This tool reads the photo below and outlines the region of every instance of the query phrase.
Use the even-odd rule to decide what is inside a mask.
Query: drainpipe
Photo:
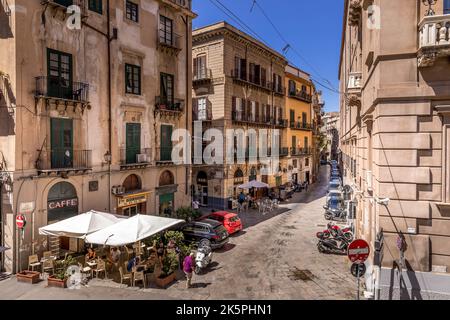
[[[189,70],[191,62],[189,58],[190,57],[189,46],[189,38],[190,34],[189,29],[189,17],[190,16],[186,15],[186,18],[183,17],[186,27],[186,34],[185,38],[186,48],[186,71],[185,69],[186,77],[186,110],[185,123],[186,129],[189,133],[189,120],[190,116],[188,110],[189,94],[190,96],[189,90],[191,90],[191,85],[190,85],[192,80],[189,76]],[[185,194],[188,195],[190,189],[188,185],[190,172],[189,171],[190,165],[189,167],[186,163],[185,166]]]
[[[111,44],[112,38],[111,40],[110,24],[111,20],[110,13],[110,0],[107,0],[107,38],[108,44],[107,48],[108,78],[108,122],[109,144],[109,152],[111,157],[108,163],[109,178],[108,181],[108,211],[111,212],[111,174],[112,152],[112,99],[111,94],[112,96],[111,77]]]

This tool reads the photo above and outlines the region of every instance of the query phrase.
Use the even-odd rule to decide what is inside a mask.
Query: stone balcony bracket
[[[360,21],[362,16],[362,0],[351,0],[350,2],[349,9],[348,22],[350,26],[359,26]]]

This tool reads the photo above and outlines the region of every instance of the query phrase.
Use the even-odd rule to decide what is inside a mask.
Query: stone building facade
[[[272,148],[272,136],[276,129],[280,134],[277,151],[280,158],[280,164],[278,172],[271,175],[263,174],[264,165],[259,159],[251,160],[247,150],[238,164],[236,160],[240,157],[233,148],[232,144],[238,145],[238,140],[244,143],[246,151],[252,142],[247,137],[242,140],[240,136],[223,144],[224,157],[230,147],[233,154],[231,161],[223,164],[206,164],[201,161],[195,164],[192,170],[193,194],[202,204],[217,208],[229,208],[229,199],[238,193],[238,186],[250,180],[262,181],[273,187],[278,186],[287,182],[287,165],[288,147],[282,143],[286,140],[287,119],[285,119],[285,68],[288,62],[282,55],[224,21],[193,31],[193,121],[201,124],[203,131],[213,128],[225,134],[228,129],[242,129],[246,137],[253,128],[258,136],[262,129],[266,130],[269,137],[268,142],[263,146],[275,152],[275,147]]]
[[[1,268],[14,272],[27,267],[28,256],[50,250],[57,252],[80,250],[82,243],[63,238],[39,237],[38,228],[48,224],[92,209],[130,216],[138,213],[169,215],[177,208],[191,203],[189,166],[174,166],[171,154],[172,148],[171,133],[178,128],[191,129],[191,53],[192,19],[196,16],[191,10],[190,0],[47,0],[43,1],[7,0],[10,8],[7,21],[3,19],[7,10],[4,0],[0,9],[1,23],[0,48],[1,96],[0,121],[1,216],[1,244],[12,248],[2,255]],[[24,214],[27,222],[22,236],[14,224],[18,214]]]
[[[450,77],[449,48],[450,6],[449,1],[439,0],[432,7],[436,15],[429,15],[429,7],[418,0],[358,0],[346,0],[339,76],[341,96],[340,117],[340,144],[345,183],[352,187],[356,230],[357,236],[370,242],[371,255],[367,263],[366,290],[370,296],[383,299],[434,298],[450,294],[450,236],[449,133]],[[393,270],[403,264],[402,280]]]
[[[339,140],[340,122],[339,118],[340,114],[337,112],[330,112],[325,114],[323,118],[324,124],[322,128],[322,132],[326,135],[327,143],[327,147],[326,152],[327,160],[338,160],[339,144]]]

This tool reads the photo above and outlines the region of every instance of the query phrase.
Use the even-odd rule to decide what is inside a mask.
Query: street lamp
[[[428,5],[429,8],[428,9],[425,15],[427,16],[431,16],[435,15],[435,12],[432,8],[432,6],[436,4],[437,0],[422,0],[422,2],[424,5]]]

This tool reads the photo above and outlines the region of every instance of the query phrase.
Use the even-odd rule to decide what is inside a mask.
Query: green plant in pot
[[[176,218],[181,219],[182,219],[188,222],[196,219],[200,217],[201,216],[200,212],[199,212],[195,210],[190,207],[180,207],[176,212]]]
[[[178,231],[167,231],[165,234],[165,238],[167,242],[168,243],[171,239],[175,243],[179,250],[179,253],[181,257],[182,258],[186,257],[192,251],[193,247],[193,245],[187,245],[184,241],[184,235],[182,232]]]
[[[160,278],[164,278],[169,276],[175,272],[179,267],[179,262],[177,254],[174,252],[169,252],[164,259],[162,268]]]
[[[72,256],[68,256],[65,260],[62,260],[56,261],[56,270],[53,276],[58,279],[60,280],[64,280],[68,278],[67,274],[66,274],[68,267],[74,265],[78,265],[78,261],[74,258]]]

